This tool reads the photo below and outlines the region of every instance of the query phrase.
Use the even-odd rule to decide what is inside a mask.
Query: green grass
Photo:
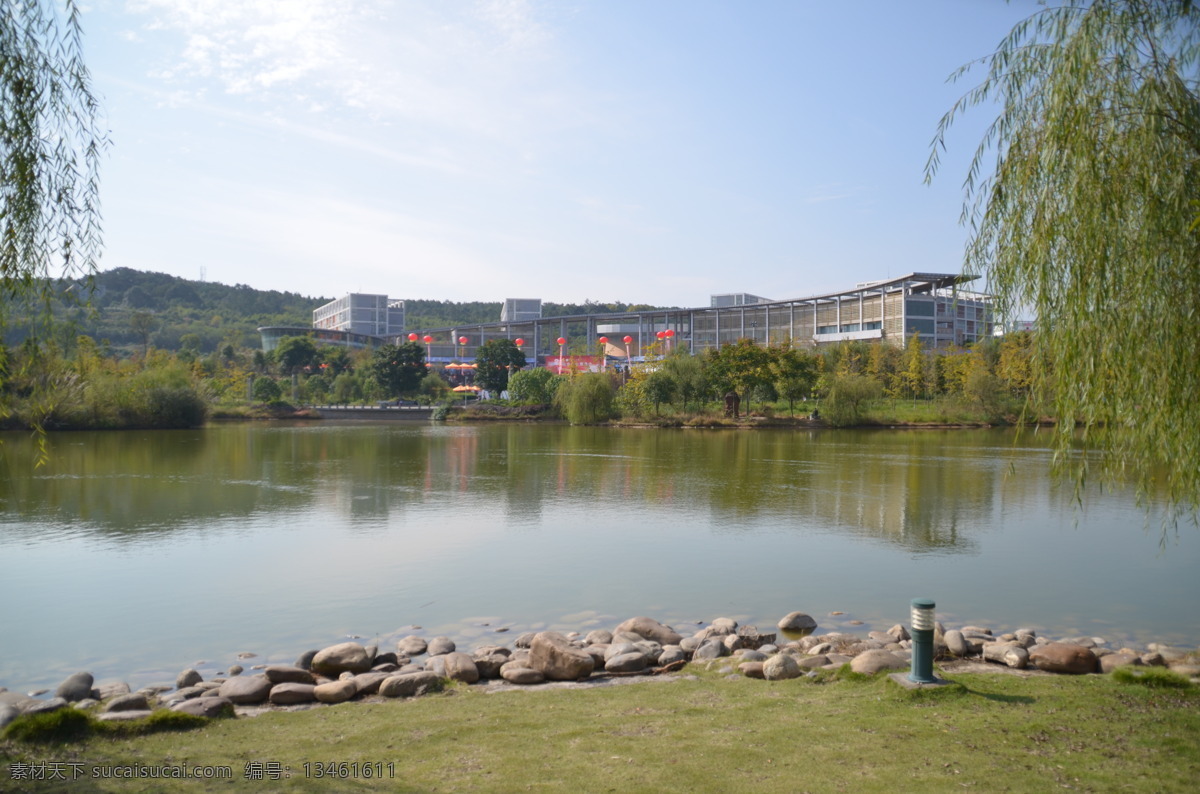
[[[55,761],[81,763],[91,791],[267,791],[283,785],[244,777],[247,762],[276,762],[291,770],[286,789],[301,791],[780,791],[1043,791],[1060,788],[1100,791],[1192,791],[1200,774],[1200,691],[1127,685],[1108,677],[956,675],[957,686],[935,691],[906,691],[884,678],[832,676],[781,682],[725,679],[701,670],[697,679],[582,690],[521,691],[492,694],[464,686],[414,700],[338,706],[213,722],[185,733],[94,737],[74,744],[32,745],[10,741],[0,744],[0,791],[19,786],[8,778],[12,763]],[[107,764],[226,764],[234,770],[232,782],[90,779],[91,770]],[[304,774],[304,763],[383,764],[384,779],[318,779]],[[78,784],[64,781],[34,790],[75,790]]]

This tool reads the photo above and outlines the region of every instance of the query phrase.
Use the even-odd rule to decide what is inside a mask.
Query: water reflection
[[[1013,447],[1009,434],[980,431],[875,431],[871,432],[647,430],[509,425],[480,427],[336,426],[269,427],[238,425],[191,431],[63,434],[52,438],[52,462],[41,470],[32,468],[33,450],[27,438],[10,435],[0,447],[0,515],[8,540],[53,523],[125,542],[149,541],[182,528],[191,532],[255,516],[284,516],[318,508],[342,517],[351,531],[375,531],[415,510],[424,518],[440,513],[518,528],[538,524],[545,511],[568,505],[614,515],[656,507],[696,523],[696,530],[719,534],[802,531],[843,532],[918,552],[973,553],[1000,504],[1019,505],[1051,499],[1044,473],[1045,450]]]

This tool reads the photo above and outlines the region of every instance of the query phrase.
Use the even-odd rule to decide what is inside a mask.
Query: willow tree
[[[1056,462],[1081,485],[1089,475],[1089,462],[1104,480],[1132,474],[1141,494],[1164,487],[1172,509],[1196,516],[1200,503],[1200,278],[1200,10],[1192,0],[1094,0],[1042,9],[1014,27],[993,53],[957,71],[952,81],[984,68],[987,73],[940,120],[926,172],[927,181],[936,174],[947,128],[971,107],[1000,105],[975,154],[965,178],[963,221],[969,228],[965,269],[986,275],[1001,317],[1013,317],[1019,308],[1036,312],[1036,389],[1060,418]],[[1096,457],[1072,452],[1078,421],[1086,448],[1104,452]]]
[[[0,333],[4,332],[8,311],[33,319],[23,329],[34,344],[24,346],[36,362],[37,342],[55,325],[54,302],[85,292],[95,271],[101,247],[98,166],[107,139],[97,123],[97,102],[91,92],[89,72],[83,62],[78,8],[75,1],[12,0],[0,3]],[[0,358],[0,385],[14,375],[7,360]],[[0,388],[0,411],[6,410],[5,389]],[[36,408],[32,420],[37,424]]]

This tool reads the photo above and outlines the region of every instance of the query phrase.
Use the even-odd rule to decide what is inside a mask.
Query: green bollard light
[[[938,683],[938,679],[934,676],[932,667],[934,639],[934,614],[935,602],[931,599],[922,598],[911,600],[912,662],[908,678],[911,682],[926,684]]]

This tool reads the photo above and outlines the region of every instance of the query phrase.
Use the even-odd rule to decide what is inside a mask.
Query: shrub
[[[571,424],[592,424],[606,421],[613,416],[614,392],[612,380],[606,375],[601,373],[586,373],[569,378],[558,388],[554,398],[555,404]]]
[[[282,391],[279,385],[274,379],[267,377],[259,377],[254,381],[253,390],[253,395],[256,400],[260,402],[267,403],[280,399],[282,395]]]
[[[859,375],[843,375],[833,379],[829,387],[828,395],[824,408],[825,418],[832,426],[846,426],[858,423],[861,419],[866,403],[878,397],[881,385],[872,377]]]

